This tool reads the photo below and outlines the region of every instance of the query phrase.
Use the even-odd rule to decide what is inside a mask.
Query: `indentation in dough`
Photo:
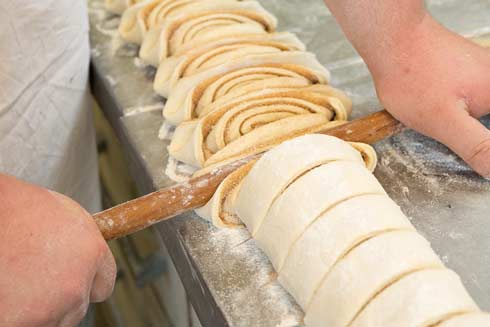
[[[374,176],[365,168],[363,163],[348,161],[336,161],[324,165],[309,172],[293,184],[272,204],[271,208],[255,236],[258,243],[271,260],[276,270],[280,270],[291,247],[310,224],[337,204],[347,199],[366,194],[385,194],[384,190]],[[282,242],[277,242],[278,238]]]
[[[243,183],[234,205],[236,212],[247,226],[254,237],[270,207],[275,200],[293,180],[305,172],[324,163],[337,160],[348,160],[362,162],[360,154],[346,143],[336,138],[322,135],[306,135],[284,143],[264,154],[247,176]],[[285,162],[289,164],[281,164]]]
[[[477,313],[461,314],[456,314],[448,318],[436,325],[436,327],[486,327],[490,326],[490,314],[486,313],[478,312]]]
[[[280,281],[290,292],[302,307],[306,307],[322,280],[339,260],[345,256],[354,248],[366,240],[387,231],[398,230],[414,230],[412,225],[394,202],[387,195],[362,195],[344,201],[322,215],[312,223],[291,247],[280,273]],[[297,283],[299,279],[303,283]]]
[[[374,298],[367,305],[355,319],[351,325],[353,327],[376,326],[397,327],[430,326],[455,314],[475,312],[479,311],[477,306],[464,288],[458,275],[448,269],[433,269],[419,271],[407,275],[387,287]]]
[[[315,292],[311,303],[305,306],[307,326],[325,326],[338,327],[349,326],[351,322],[370,300],[386,287],[403,276],[422,269],[433,268],[443,268],[443,265],[426,240],[413,230],[387,230],[365,240],[345,254],[324,277],[319,288]]]

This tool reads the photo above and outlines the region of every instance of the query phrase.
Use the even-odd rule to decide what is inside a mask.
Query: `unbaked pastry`
[[[290,64],[264,64],[260,66],[242,68],[211,78],[200,83],[189,93],[181,107],[178,107],[178,101],[167,102],[164,108],[163,114],[167,119],[169,123],[178,124],[201,117],[214,108],[233,100],[247,95],[253,92],[258,92],[267,89],[280,89],[302,88],[310,85],[326,83],[325,76],[320,75],[315,71],[305,66]]]
[[[301,135],[314,132],[345,123],[352,107],[349,101],[344,102],[345,97],[337,97],[338,91],[326,85],[318,85],[309,87],[290,89],[269,89],[253,92],[247,95],[233,99],[214,108],[198,119],[180,124],[176,129],[171,143],[168,149],[171,156],[183,162],[196,167],[204,167],[234,158],[239,158],[264,151],[288,139]]]
[[[430,326],[457,314],[465,313],[478,312],[478,308],[465,289],[458,275],[449,269],[425,269],[405,276],[385,289],[370,301],[350,326],[355,327],[377,326],[390,327]],[[308,326],[308,317],[306,321]]]
[[[351,322],[369,301],[385,288],[403,276],[422,269],[443,268],[443,264],[425,239],[413,230],[387,229],[377,237],[372,237],[361,243],[337,262],[332,270],[323,271],[325,275],[321,285],[317,290],[313,302],[303,305],[307,313],[305,320],[309,326],[349,326]],[[375,269],[370,269],[366,267],[375,267]],[[385,324],[379,324],[378,326],[385,326]],[[379,216],[383,213],[378,211]]]
[[[132,43],[141,44],[143,38],[150,29],[158,29],[169,19],[183,13],[187,13],[201,11],[218,10],[226,7],[227,3],[232,2],[237,2],[237,0],[147,0],[129,8],[122,14],[119,30],[121,37],[125,40]]]
[[[260,54],[248,57],[243,60],[237,59],[215,67],[194,75],[182,78],[172,89],[172,93],[166,101],[163,114],[168,123],[177,125],[193,116],[193,112],[206,90],[216,82],[237,72],[233,77],[246,76],[250,71],[242,71],[245,69],[255,68],[259,70],[251,71],[260,73],[260,68],[264,67],[266,76],[270,68],[278,68],[282,71],[272,74],[286,74],[288,70],[293,69],[296,67],[303,71],[321,84],[327,84],[329,77],[329,73],[327,69],[318,62],[314,54],[308,52],[296,51],[288,51],[269,54]],[[287,85],[280,84],[275,87],[287,87]]]
[[[290,33],[271,33],[269,34],[260,34],[228,38],[207,44],[187,52],[182,55],[170,57],[160,63],[154,81],[154,90],[159,94],[166,98],[170,95],[172,89],[180,79],[226,63],[226,62],[240,58],[244,58],[258,54],[263,54],[284,51],[288,51],[297,50],[304,51],[305,47],[297,38],[296,36]]]
[[[490,314],[478,312],[479,313],[474,313],[459,315],[452,317],[441,323],[436,326],[439,327],[486,327],[490,326]]]
[[[181,48],[187,47],[191,44],[196,46],[217,40],[242,34],[253,34],[274,32],[277,24],[276,18],[269,13],[256,1],[243,1],[237,2],[231,1],[227,1],[214,10],[195,11],[190,8],[188,13],[183,12],[168,20],[161,26],[148,30],[143,39],[139,54],[142,60],[151,65],[157,66],[164,59],[180,51]]]
[[[279,276],[279,281],[290,293],[305,311],[305,325],[309,327],[348,327],[400,327],[429,326],[453,319],[457,315],[480,312],[455,273],[445,268],[428,243],[415,230],[407,218],[387,195],[367,167],[366,163],[376,162],[374,151],[367,145],[347,143],[333,137],[322,135],[306,135],[283,143],[266,153],[259,159],[224,180],[223,187],[198,214],[220,226],[231,226],[241,219],[257,243],[270,259]]]

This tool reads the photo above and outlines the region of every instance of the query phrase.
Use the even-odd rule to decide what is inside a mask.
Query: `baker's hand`
[[[427,15],[421,23],[398,40],[397,45],[385,50],[383,55],[377,57],[376,61],[368,64],[375,80],[378,95],[385,108],[406,125],[447,145],[470,165],[476,171],[484,177],[490,177],[490,131],[476,119],[490,112],[490,50],[476,45],[444,28]]]
[[[107,245],[90,215],[76,203],[63,195],[24,183],[11,177],[0,174],[0,326],[76,326],[86,313],[89,303],[103,301],[111,294],[115,279],[115,261]]]

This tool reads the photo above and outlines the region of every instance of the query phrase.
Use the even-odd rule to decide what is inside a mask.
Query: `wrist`
[[[411,65],[416,63],[428,54],[434,47],[443,32],[444,28],[440,25],[425,11],[420,19],[409,22],[404,27],[399,29],[391,34],[385,35],[382,41],[378,42],[377,46],[371,46],[367,49],[361,55],[366,63],[375,81],[393,78],[395,73],[404,70],[408,73],[411,69]]]

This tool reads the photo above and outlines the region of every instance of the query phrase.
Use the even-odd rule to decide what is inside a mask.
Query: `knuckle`
[[[65,286],[64,291],[64,295],[66,300],[71,306],[76,307],[82,306],[86,301],[85,299],[87,296],[87,291],[80,283],[72,282],[66,285]]]

